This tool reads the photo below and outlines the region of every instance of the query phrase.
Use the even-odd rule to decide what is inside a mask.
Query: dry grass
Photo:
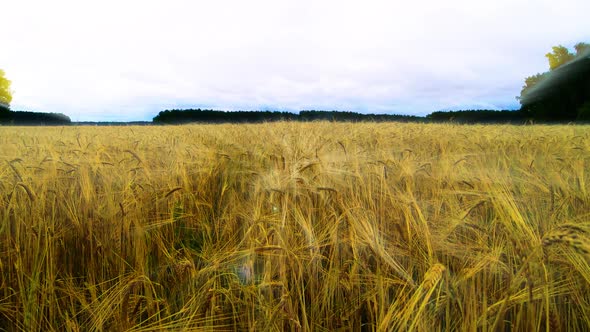
[[[0,330],[42,331],[279,330],[300,331],[365,330],[440,331],[506,330],[515,331],[586,331],[590,329],[590,128],[586,126],[469,126],[418,124],[279,123],[259,125],[204,125],[169,127],[0,128]]]

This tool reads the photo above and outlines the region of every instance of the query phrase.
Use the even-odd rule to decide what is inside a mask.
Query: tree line
[[[526,113],[519,110],[459,110],[457,111],[439,111],[429,114],[426,118],[433,122],[450,122],[448,121],[459,123],[506,123],[521,124],[531,120]]]
[[[71,124],[71,119],[66,115],[59,113],[47,113],[23,111],[11,111],[5,107],[0,107],[0,124],[21,125],[66,125]]]
[[[335,111],[305,110],[298,113],[275,111],[229,111],[205,109],[189,109],[183,110],[176,109],[161,111],[157,116],[153,118],[153,122],[157,124],[182,124],[195,122],[218,123],[253,123],[283,121],[315,121],[319,120],[334,121],[419,121],[424,118],[415,116],[403,115],[381,114],[366,114],[344,111]]]
[[[201,109],[187,109],[185,110],[169,110],[163,111],[153,118],[153,123],[158,124],[216,123],[254,123],[280,121],[310,121],[369,122],[443,122],[466,123],[506,123],[521,124],[530,120],[527,113],[516,110],[474,110],[440,111],[434,112],[424,117],[418,116],[391,114],[367,114],[344,111],[323,111],[319,110],[303,111],[297,113],[262,111],[240,111],[234,112],[228,111]]]

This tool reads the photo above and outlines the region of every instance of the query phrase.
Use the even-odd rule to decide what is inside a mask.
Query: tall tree
[[[546,54],[550,66],[550,70],[553,70],[569,62],[574,59],[575,55],[570,52],[569,49],[561,45],[552,47],[552,52]]]
[[[552,52],[547,53],[545,56],[549,62],[550,71],[554,70],[578,57],[582,56],[586,54],[590,54],[590,44],[581,42],[574,46],[576,52],[575,54],[571,53],[569,49],[561,45],[552,47]],[[525,78],[525,84],[522,88],[520,95],[517,99],[522,100],[528,92],[530,92],[533,87],[545,79],[550,75],[550,72],[545,72],[530,76]]]
[[[12,82],[5,77],[5,73],[4,71],[0,69],[0,108],[4,108],[8,109],[12,100],[12,92],[10,89],[11,83]]]
[[[590,82],[590,43],[579,43],[575,45],[576,54],[571,53],[566,47],[556,45],[551,53],[546,54],[550,67],[550,71],[526,78],[519,100],[522,106],[521,110],[538,120],[551,121],[563,121],[590,120],[590,93],[588,89]]]

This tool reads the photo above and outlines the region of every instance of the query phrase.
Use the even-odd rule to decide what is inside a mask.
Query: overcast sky
[[[11,109],[66,113],[74,120],[149,120],[163,109],[198,107],[232,110],[275,110],[332,109],[374,113],[425,114],[441,109],[518,108],[516,99],[525,77],[549,69],[545,55],[553,45],[562,44],[569,47],[580,41],[590,42],[590,0],[533,1],[511,0],[478,1],[474,0],[391,1],[273,0],[161,1],[7,0],[0,5],[2,34],[0,48],[0,67],[13,82],[14,96]]]

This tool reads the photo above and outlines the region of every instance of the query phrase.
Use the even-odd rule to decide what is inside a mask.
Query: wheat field
[[[437,124],[283,122],[266,124],[147,127],[0,127],[0,330],[13,331],[361,331],[586,331],[590,330],[590,126],[500,126]]]

